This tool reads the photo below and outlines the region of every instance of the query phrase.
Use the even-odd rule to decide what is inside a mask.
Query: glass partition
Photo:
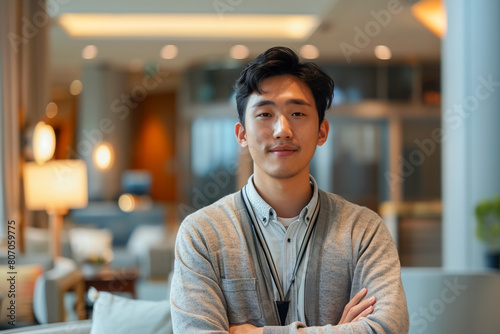
[[[311,164],[311,173],[317,181],[320,188],[326,191],[336,193],[350,201],[366,206],[377,212],[380,202],[388,200],[388,187],[383,176],[388,164],[387,121],[375,121],[351,118],[347,119],[341,118],[329,117],[330,127],[329,139],[323,146],[318,148]]]
[[[238,144],[235,138],[234,131],[234,126],[238,119],[235,118],[215,118],[201,117],[193,120],[191,124],[191,173],[192,187],[190,191],[190,202],[193,208],[198,209],[214,202],[222,197],[235,191],[236,189],[236,184],[238,160]]]

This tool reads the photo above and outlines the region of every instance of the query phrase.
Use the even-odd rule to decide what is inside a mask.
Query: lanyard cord
[[[304,257],[306,248],[310,242],[317,220],[319,211],[319,198],[318,200],[312,216],[312,220],[308,227],[300,248],[298,258],[295,264],[294,270],[292,275],[292,279],[288,288],[286,295],[284,294],[277,270],[268,246],[266,242],[249,201],[245,186],[241,194],[246,211],[252,224],[254,235],[259,242],[261,248],[265,255],[267,264],[270,270],[272,278],[280,296],[280,302],[288,301],[291,289],[296,279],[296,275]],[[262,268],[260,256],[258,256],[259,265]]]
[[[251,223],[254,236],[254,240],[257,239],[260,245],[260,247],[263,251],[265,255],[267,264],[271,273],[272,278],[275,285],[279,293],[281,301],[284,301],[284,295],[279,277],[275,265],[264,237],[263,236],[259,226],[254,222],[258,221],[256,220],[254,211],[252,209],[251,205],[247,204],[247,200],[249,202],[247,193],[246,192],[246,185],[241,192],[241,196],[243,200],[247,214]],[[262,268],[260,256],[258,258],[259,264]]]
[[[291,290],[292,285],[295,283],[297,273],[299,269],[306,252],[307,247],[309,244],[315,228],[318,216],[319,208],[319,197],[317,203],[312,216],[312,220],[309,225],[299,250],[299,254],[298,261],[296,261],[295,266],[292,277],[292,280],[288,289],[286,296],[285,297],[288,301]]]

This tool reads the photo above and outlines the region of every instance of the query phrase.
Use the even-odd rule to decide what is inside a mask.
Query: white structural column
[[[89,200],[114,200],[119,196],[122,187],[121,182],[122,173],[129,165],[129,161],[131,148],[129,139],[130,133],[130,120],[132,113],[132,106],[137,106],[136,101],[131,98],[130,94],[125,93],[126,74],[105,65],[96,64],[84,66],[82,72],[82,82],[83,88],[80,98],[76,149],[79,158],[86,162],[88,174],[88,184]],[[110,145],[112,150],[112,163],[108,169],[102,170],[97,167],[94,159],[95,149],[100,143],[106,143]]]
[[[442,171],[443,187],[443,260],[444,268],[455,269],[480,268],[484,266],[484,257],[485,247],[479,243],[475,235],[475,225],[474,210],[478,202],[500,194],[500,21],[497,17],[500,13],[500,0],[446,0],[448,27],[446,36],[443,40],[442,51],[443,105],[442,113],[443,143]]]

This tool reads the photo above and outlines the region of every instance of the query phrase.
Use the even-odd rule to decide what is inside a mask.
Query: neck
[[[308,204],[312,196],[312,190],[309,178],[309,172],[308,169],[288,179],[277,179],[255,170],[254,177],[254,185],[259,194],[276,212],[279,217],[290,218],[298,216],[303,208]]]

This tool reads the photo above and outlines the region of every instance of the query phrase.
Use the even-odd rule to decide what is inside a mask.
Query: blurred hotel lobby
[[[1,218],[0,329],[7,332],[66,333],[70,325],[78,333],[106,333],[105,321],[127,322],[126,314],[142,300],[148,318],[164,321],[165,334],[171,331],[169,312],[169,277],[173,268],[175,236],[184,217],[244,187],[254,167],[249,152],[238,147],[233,128],[238,120],[233,86],[242,69],[259,54],[272,46],[286,46],[296,51],[302,61],[316,62],[335,82],[333,105],[325,114],[331,126],[327,143],[317,149],[309,169],[320,188],[377,212],[383,218],[398,248],[410,317],[410,333],[500,333],[500,320],[495,316],[500,306],[500,81],[500,2],[493,0],[380,0],[364,1],[334,0],[227,0],[193,1],[1,0],[0,5],[0,208]],[[107,306],[93,305],[93,288],[124,298]],[[8,309],[15,298],[15,313]]]

